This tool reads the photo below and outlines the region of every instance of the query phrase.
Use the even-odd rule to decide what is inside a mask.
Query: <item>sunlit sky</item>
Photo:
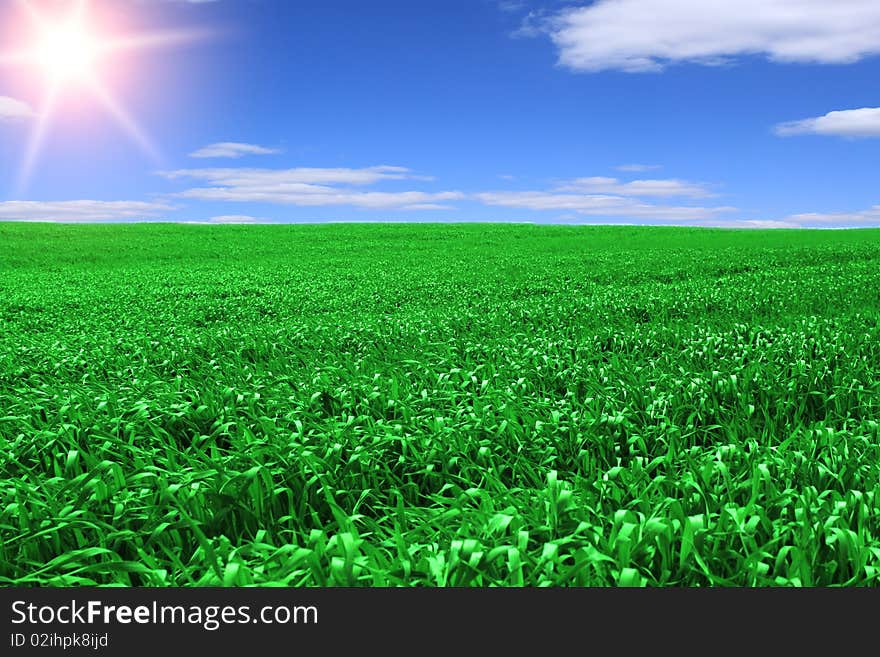
[[[0,220],[57,221],[316,222],[335,221],[520,221],[548,223],[631,223],[745,227],[823,227],[880,226],[880,3],[875,0],[601,0],[594,2],[547,0],[323,0],[0,0]],[[65,27],[78,9],[78,31]]]

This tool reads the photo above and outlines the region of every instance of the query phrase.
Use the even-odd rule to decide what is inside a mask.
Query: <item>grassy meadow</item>
[[[879,585],[880,563],[880,231],[734,231],[680,228],[501,225],[381,225],[261,226],[0,224],[0,585],[238,586],[754,586]]]

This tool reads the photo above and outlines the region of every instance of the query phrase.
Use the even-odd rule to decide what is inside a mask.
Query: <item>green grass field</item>
[[[0,224],[0,585],[566,586],[571,585],[880,585],[880,231],[735,231],[671,228],[444,225],[202,226]]]

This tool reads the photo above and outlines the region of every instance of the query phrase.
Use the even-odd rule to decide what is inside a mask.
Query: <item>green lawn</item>
[[[489,586],[628,585],[880,585],[880,231],[733,231],[679,228],[422,225],[222,226],[0,224],[0,584]]]

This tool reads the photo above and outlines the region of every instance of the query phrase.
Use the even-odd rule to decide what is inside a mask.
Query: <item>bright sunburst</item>
[[[88,92],[104,107],[117,123],[143,151],[154,159],[158,158],[157,149],[143,130],[104,83],[100,77],[101,68],[119,51],[169,45],[192,40],[201,34],[191,31],[170,31],[130,34],[111,34],[100,22],[88,0],[70,0],[62,13],[44,13],[40,4],[34,0],[16,0],[31,24],[31,42],[17,50],[0,54],[0,65],[23,67],[30,78],[43,79],[43,98],[38,119],[24,156],[20,174],[20,188],[24,187],[35,165],[48,131],[49,124],[64,94]]]
[[[94,68],[98,54],[98,38],[89,32],[87,28],[78,21],[73,20],[56,25],[48,25],[44,27],[42,39],[35,51],[36,58],[51,80],[60,83],[65,83],[94,77]]]

